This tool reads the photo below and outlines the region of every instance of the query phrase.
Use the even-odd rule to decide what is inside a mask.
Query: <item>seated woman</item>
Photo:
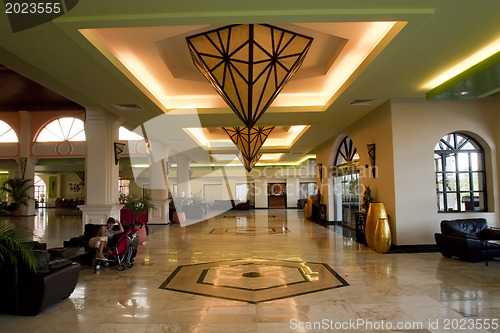
[[[106,249],[108,242],[113,236],[118,234],[124,232],[124,228],[123,228],[122,224],[117,221],[112,217],[107,219],[107,224],[100,227],[97,235],[89,240],[89,247],[98,249],[98,252],[96,256],[97,259],[105,259],[104,254],[104,249]],[[119,230],[112,230],[115,225],[119,225]]]

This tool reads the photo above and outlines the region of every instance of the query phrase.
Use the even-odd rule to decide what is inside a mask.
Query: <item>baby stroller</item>
[[[112,246],[112,252],[106,255],[106,259],[95,259],[94,272],[95,272],[101,269],[101,266],[107,267],[113,263],[118,263],[118,270],[122,271],[133,266],[133,264],[137,250],[139,239],[136,235],[138,228],[133,227],[128,230],[122,233],[119,237],[114,246]]]

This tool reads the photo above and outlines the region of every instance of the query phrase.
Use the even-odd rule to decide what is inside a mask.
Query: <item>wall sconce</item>
[[[322,171],[323,167],[322,164],[318,164],[317,167],[318,165],[318,171],[320,179],[320,183],[322,184],[323,176]]]
[[[114,142],[114,149],[115,165],[118,165],[119,160],[122,153],[123,153],[124,149],[123,149],[125,145],[124,143]]]
[[[368,151],[368,153],[370,160],[372,175],[375,180],[376,176],[376,145],[374,144],[369,144],[367,145]]]
[[[19,161],[20,165],[20,169],[22,177],[23,180],[25,177],[26,168],[27,162],[27,158],[20,158]]]

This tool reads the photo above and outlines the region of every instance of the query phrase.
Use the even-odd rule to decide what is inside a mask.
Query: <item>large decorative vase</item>
[[[365,229],[365,233],[367,245],[372,249],[375,250],[374,239],[376,226],[379,219],[383,218],[387,219],[388,218],[384,204],[379,202],[370,203],[367,215]]]
[[[380,253],[386,253],[390,250],[391,244],[391,233],[389,224],[387,218],[379,218],[376,225],[374,236],[374,246],[376,251]]]

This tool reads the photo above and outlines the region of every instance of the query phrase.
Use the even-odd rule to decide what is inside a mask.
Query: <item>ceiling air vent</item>
[[[142,110],[142,107],[140,105],[136,104],[114,104],[113,106],[117,109],[124,111],[138,111]]]
[[[373,105],[376,100],[377,99],[355,99],[349,104],[354,105]]]

